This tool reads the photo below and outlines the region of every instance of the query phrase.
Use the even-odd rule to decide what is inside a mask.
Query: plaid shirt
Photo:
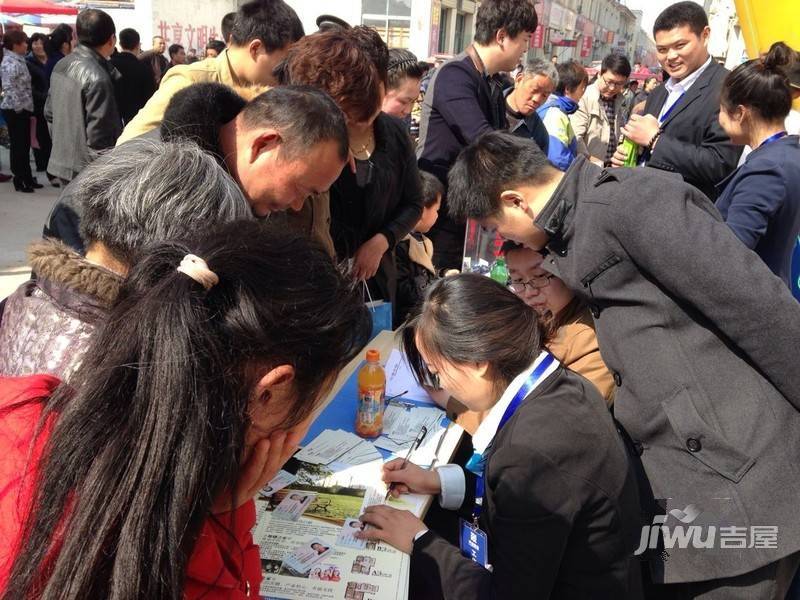
[[[610,160],[616,150],[618,145],[617,138],[617,133],[615,130],[615,107],[616,97],[609,100],[607,100],[600,95],[600,102],[604,109],[610,126],[609,140],[605,158],[606,167],[610,164]]]

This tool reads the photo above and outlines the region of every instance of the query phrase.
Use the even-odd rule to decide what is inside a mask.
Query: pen
[[[409,461],[412,452],[420,446],[422,442],[425,438],[427,434],[427,428],[423,426],[413,442],[406,455],[401,466],[401,470],[405,468]],[[388,500],[394,487],[394,482],[389,487],[386,494],[384,501],[385,502]]]
[[[405,390],[405,391],[385,399],[385,403],[389,403],[403,396],[408,393],[408,390]]]

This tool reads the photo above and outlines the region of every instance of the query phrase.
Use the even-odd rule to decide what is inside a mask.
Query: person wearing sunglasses
[[[591,161],[602,166],[608,166],[617,146],[621,129],[624,124],[622,106],[623,99],[622,94],[631,72],[631,65],[626,57],[618,54],[610,54],[602,61],[600,74],[595,83],[589,86],[578,104],[578,109],[570,118],[578,140],[579,153],[588,154]]]

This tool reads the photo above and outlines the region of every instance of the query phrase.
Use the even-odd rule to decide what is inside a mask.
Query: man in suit
[[[133,29],[127,28],[120,31],[118,39],[121,51],[112,55],[110,60],[120,73],[121,77],[115,84],[116,97],[120,115],[126,124],[136,115],[155,91],[155,83],[151,69],[138,59],[141,50],[140,35]]]
[[[616,382],[615,416],[628,432],[641,459],[653,496],[667,506],[664,527],[644,528],[643,550],[661,537],[665,553],[649,557],[650,598],[743,600],[783,598],[800,561],[800,522],[795,511],[800,493],[800,375],[794,351],[800,338],[800,306],[780,279],[731,232],[710,200],[695,188],[668,174],[648,169],[602,169],[579,156],[565,174],[552,167],[534,143],[503,133],[489,133],[463,152],[450,172],[450,210],[455,218],[469,217],[502,236],[537,250],[545,248],[550,252],[542,265],[587,299],[594,319],[601,353]]]
[[[424,97],[417,154],[419,168],[434,175],[446,185],[448,171],[461,150],[484,133],[507,127],[505,102],[498,74],[503,71],[510,72],[519,64],[521,57],[527,49],[531,33],[536,29],[538,23],[533,1],[529,0],[484,0],[478,8],[474,41],[467,50],[437,69],[431,80]],[[465,231],[465,224],[452,221],[444,210],[429,234],[434,246],[434,263],[437,268],[461,268]],[[442,206],[447,208],[446,196]]]
[[[623,115],[623,97],[622,92],[631,72],[631,67],[627,57],[617,54],[610,54],[603,59],[600,72],[596,82],[589,86],[578,104],[578,110],[569,116],[578,142],[578,153],[587,154],[592,162],[607,166],[618,144],[620,132],[624,124]]]
[[[645,115],[634,115],[621,133],[645,149],[647,166],[680,174],[689,183],[713,200],[716,196],[715,186],[736,168],[742,148],[732,144],[718,122],[721,85],[728,71],[713,60],[706,49],[710,32],[707,17],[702,7],[694,2],[687,1],[674,4],[663,11],[655,21],[654,34],[659,62],[670,78],[650,94],[645,105]],[[615,166],[623,166],[626,154],[618,149],[611,163]]]

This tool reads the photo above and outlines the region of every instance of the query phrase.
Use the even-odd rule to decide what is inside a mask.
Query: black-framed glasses
[[[600,77],[609,89],[622,89],[626,85],[627,81],[621,82],[613,81],[609,81],[604,75],[600,75]]]
[[[549,273],[548,275],[536,276],[526,281],[518,280],[512,280],[510,284],[511,289],[517,293],[523,293],[525,289],[528,285],[533,289],[541,289],[550,285],[551,279],[557,276]]]

